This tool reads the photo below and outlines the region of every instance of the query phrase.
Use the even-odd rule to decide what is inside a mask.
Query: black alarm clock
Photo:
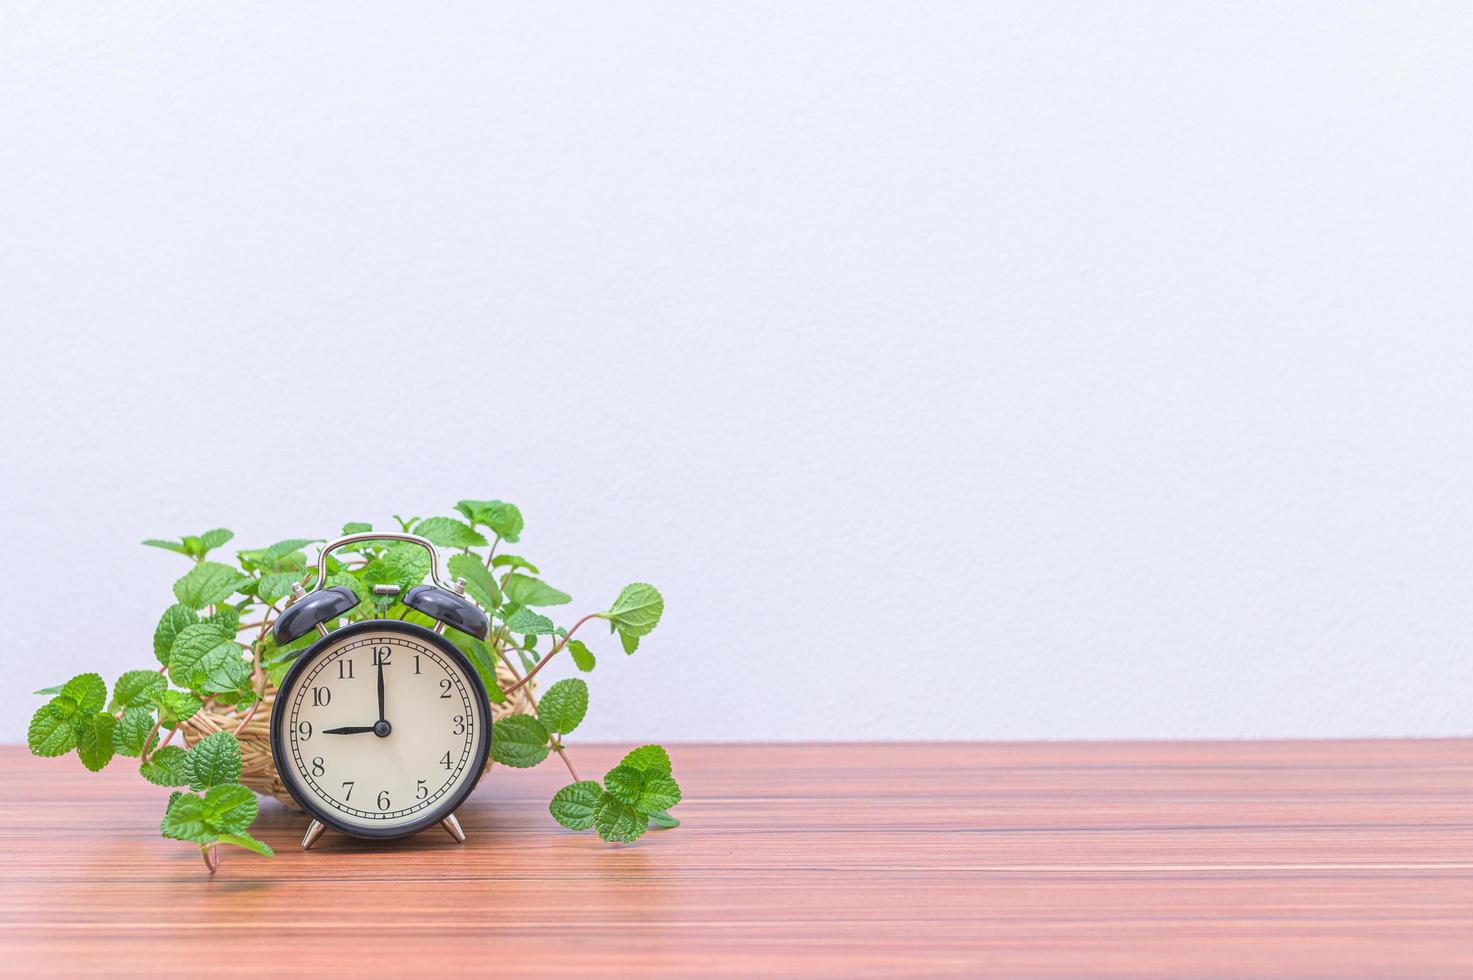
[[[439,578],[439,558],[431,541],[412,534],[376,531],[343,536],[327,544],[319,555],[316,581],[310,589],[294,586],[294,599],[273,625],[276,643],[283,646],[316,630],[321,637],[297,658],[279,685],[271,718],[270,743],[277,772],[292,798],[313,818],[301,846],[309,849],[327,827],[358,838],[393,838],[411,835],[438,823],[459,843],[465,838],[454,813],[472,791],[485,768],[491,745],[492,718],[487,693],[476,668],[443,634],[448,627],[484,641],[490,624],[487,615],[463,594],[463,581],[445,585]],[[386,540],[408,542],[424,547],[431,555],[430,584],[414,586],[402,595],[403,604],[437,621],[433,629],[394,619],[363,620],[334,630],[327,628],[360,603],[357,593],[345,586],[325,587],[328,554],[349,544]],[[399,586],[374,585],[375,595],[399,595]]]

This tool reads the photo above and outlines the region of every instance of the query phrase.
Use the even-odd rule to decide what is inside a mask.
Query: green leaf
[[[514,603],[525,606],[544,606],[565,604],[571,602],[571,597],[539,580],[519,574],[513,574],[507,580],[503,588],[505,595]]]
[[[198,610],[221,602],[246,584],[250,580],[232,567],[218,563],[205,561],[198,564],[174,584],[173,591],[181,604],[192,610]]]
[[[239,631],[240,618],[240,611],[233,606],[222,605],[213,613],[205,618],[203,622],[218,626],[232,636]]]
[[[221,705],[232,706],[238,709],[248,708],[261,699],[261,695],[254,690],[254,685],[251,677],[248,673],[240,685],[233,690],[213,693],[210,696],[212,701]]]
[[[616,799],[633,806],[638,798],[645,775],[645,771],[629,766],[619,765],[608,771],[605,775],[603,784],[606,791]]]
[[[648,815],[649,826],[653,829],[672,829],[680,825],[680,820],[671,816],[666,810]]]
[[[236,736],[227,732],[218,732],[207,736],[194,745],[188,754],[185,766],[185,774],[188,778],[191,789],[201,791],[227,784],[237,783],[242,772],[241,749]]]
[[[202,708],[202,700],[187,692],[167,690],[153,703],[160,711],[160,718],[163,726],[171,729],[181,722],[189,719]]]
[[[370,592],[372,585],[395,584],[403,591],[423,581],[430,571],[430,556],[422,547],[406,542],[392,542],[360,572],[361,580]]]
[[[268,679],[272,686],[280,687],[287,673],[293,665],[294,658],[290,658],[263,665]]]
[[[130,707],[124,710],[113,731],[113,747],[117,754],[129,757],[137,757],[142,753],[144,741],[153,730],[154,718],[152,711],[146,707]],[[149,745],[150,749],[157,744],[158,738],[155,733]]]
[[[554,732],[565,735],[574,731],[585,717],[588,706],[588,686],[582,679],[563,679],[550,686],[542,697],[538,710],[538,718],[547,732]]]
[[[496,555],[492,560],[492,566],[498,568],[509,565],[514,569],[523,569],[533,574],[539,574],[539,568],[520,556],[511,554]]]
[[[651,744],[638,747],[627,754],[620,762],[620,766],[631,767],[639,770],[667,775],[671,774],[672,768],[670,757],[664,748],[655,744]]]
[[[595,668],[596,658],[586,644],[579,640],[569,640],[566,645],[573,660],[578,669],[583,672],[590,672]]]
[[[64,685],[56,685],[40,689],[33,692],[34,695],[51,696],[61,694],[64,689]]]
[[[218,528],[203,533],[199,537],[204,549],[204,553],[219,547],[233,539],[234,535],[232,531],[224,528]]]
[[[213,785],[206,791],[203,800],[203,815],[206,826],[216,834],[227,833],[238,834],[244,832],[254,820],[258,812],[259,804],[255,795],[250,789],[237,783]]]
[[[40,707],[33,716],[28,727],[27,742],[32,754],[42,757],[53,757],[65,754],[77,746],[79,733],[72,723],[77,714],[76,702],[64,696],[58,696]]]
[[[100,675],[95,673],[85,673],[74,677],[64,685],[61,694],[74,702],[80,715],[85,715],[100,711],[107,701],[107,687]]]
[[[242,649],[233,637],[214,624],[200,623],[182,630],[176,640],[170,656],[169,675],[174,684],[187,690],[208,693],[216,693],[237,690],[249,675],[251,669],[242,658]]]
[[[489,612],[501,604],[501,593],[491,573],[476,556],[469,554],[456,554],[451,557],[447,564],[449,573],[452,577],[464,580],[467,594],[484,609]]]
[[[155,670],[132,670],[122,675],[114,685],[113,697],[108,706],[108,711],[115,711],[119,709],[140,707],[154,703],[167,687],[167,680]]]
[[[487,691],[488,697],[493,704],[504,704],[506,699],[495,672],[495,656],[484,642],[457,632],[446,631],[449,639],[465,653],[475,667]]]
[[[345,572],[329,573],[323,584],[324,588],[340,586],[347,587],[356,595],[360,602],[371,597],[371,591],[359,579],[352,574]]]
[[[615,602],[604,615],[622,633],[637,637],[648,634],[657,626],[663,611],[663,599],[656,588],[646,583],[635,583],[625,587]]]
[[[497,721],[493,724],[491,755],[496,762],[515,768],[531,768],[542,762],[550,752],[547,733],[538,720],[526,715],[514,715]]]
[[[270,572],[304,571],[308,560],[300,549],[321,539],[296,538],[282,540],[266,548],[239,551],[237,555],[242,567],[249,571]]]
[[[295,571],[299,572],[305,569],[307,562],[306,556],[298,550],[320,539],[287,539],[278,542],[267,548],[239,551],[237,555],[243,568],[252,571],[272,572]]]
[[[171,794],[161,826],[163,837],[206,845],[214,842],[217,835],[211,832],[206,825],[203,799],[195,794],[180,791]]]
[[[529,609],[523,608],[517,610],[505,619],[505,626],[510,632],[527,635],[552,635],[555,631],[555,627],[551,620]]]
[[[205,622],[198,622],[182,629],[170,649],[168,672],[172,681],[180,687],[193,689],[196,685],[191,683],[193,672],[200,662],[215,649],[229,646],[239,655],[241,648],[232,635],[218,624]]]
[[[153,644],[155,656],[161,664],[166,664],[174,641],[181,630],[198,622],[198,618],[193,610],[183,604],[176,604],[165,610],[155,631]]]
[[[633,654],[639,645],[639,637],[622,631],[619,634],[622,647],[628,656]]]
[[[322,539],[286,539],[278,542],[261,551],[261,557],[268,564],[290,556],[311,544],[318,542]]]
[[[297,551],[281,557],[272,562],[270,571],[295,571],[300,574],[308,570],[309,560],[303,552]],[[311,565],[315,570],[315,560]]]
[[[372,524],[364,522],[349,522],[343,525],[341,532],[342,536],[369,532],[373,530]]]
[[[569,785],[558,791],[551,800],[549,810],[556,821],[566,828],[577,831],[586,830],[593,826],[594,820],[593,816],[595,807],[604,793],[598,783],[593,781],[581,781]]]
[[[682,792],[677,782],[670,776],[645,772],[645,781],[639,800],[632,805],[643,813],[650,814],[665,812],[682,801]]]
[[[215,697],[223,704],[239,704],[242,698],[250,693],[251,667],[238,645],[227,656],[218,648],[206,657],[201,666],[205,671],[203,684],[194,689],[210,695],[232,695],[229,697]]]
[[[507,693],[501,690],[501,678],[496,677],[496,656],[487,645],[470,637],[466,637],[479,645],[483,653],[471,654],[470,660],[476,667],[476,671],[480,676],[480,682],[486,685],[486,695],[492,704],[507,704]]]
[[[311,646],[319,637],[317,633],[310,632],[286,644],[278,646],[269,631],[266,636],[261,656],[263,664],[269,668],[284,665],[289,666],[303,651]],[[359,610],[355,608],[352,615],[356,616]]]
[[[471,500],[461,500],[455,508],[474,524],[487,526],[501,539],[509,543],[516,543],[524,526],[522,515],[515,505],[496,500],[481,501]]]
[[[488,543],[485,537],[468,525],[453,518],[443,517],[431,517],[420,521],[415,528],[415,533],[430,540],[433,544],[443,547],[465,548],[486,546]]]
[[[517,543],[525,524],[520,510],[514,504],[494,501],[488,511],[486,523],[502,540],[508,543]]]
[[[648,817],[606,793],[602,796],[594,807],[593,824],[600,837],[609,842],[632,842],[642,836],[647,829]]]
[[[266,844],[245,833],[238,834],[222,833],[218,835],[217,843],[231,845],[244,848],[267,857],[274,857],[274,851]]]
[[[79,728],[77,749],[79,757],[86,768],[94,772],[101,770],[110,762],[114,755],[113,735],[115,720],[112,714],[104,712],[98,712],[82,721]]]
[[[269,604],[273,604],[291,593],[292,585],[303,579],[300,572],[273,572],[262,575],[256,587],[256,595],[263,601]]]
[[[178,542],[156,539],[147,539],[142,543],[147,546],[161,548],[190,556],[200,560],[210,551],[223,545],[234,537],[233,532],[223,528],[216,528],[199,535],[186,535]]]
[[[162,786],[183,786],[188,784],[188,779],[185,773],[186,762],[188,753],[178,746],[166,745],[151,754],[148,761],[140,763],[140,774],[151,783]]]
[[[647,814],[667,810],[680,802],[681,794],[678,784],[667,774],[655,771],[637,769],[631,766],[619,765],[605,775],[604,784],[606,791],[616,799],[642,813]]]

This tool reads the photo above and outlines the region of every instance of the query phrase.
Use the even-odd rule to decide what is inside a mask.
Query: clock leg
[[[452,813],[441,821],[441,825],[457,843],[464,843],[465,839],[465,835],[455,815]]]
[[[320,837],[325,829],[325,825],[314,819],[311,822],[301,844],[302,849],[306,850],[311,848]]]

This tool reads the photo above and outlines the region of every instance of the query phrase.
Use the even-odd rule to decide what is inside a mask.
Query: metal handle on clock
[[[458,595],[458,590],[452,585],[448,585],[441,580],[438,573],[438,554],[432,542],[423,537],[403,532],[381,531],[370,531],[357,533],[340,537],[326,544],[318,556],[316,581],[304,594],[309,594],[321,588],[327,577],[327,557],[332,551],[347,545],[364,541],[377,540],[390,540],[415,544],[424,548],[431,556],[430,576],[432,583],[439,588]]]

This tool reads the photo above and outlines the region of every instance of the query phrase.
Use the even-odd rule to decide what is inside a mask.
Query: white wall
[[[602,639],[588,737],[621,739],[1008,738],[1397,735],[1473,733],[1473,16],[1468,4],[1029,2],[1000,4],[7,4],[0,25],[0,296],[7,619],[0,738],[21,739],[37,688],[82,670],[148,664],[151,629],[184,562],[137,541],[229,524],[243,547],[399,512],[444,513],[462,495],[519,501],[530,523],[524,546],[584,609],[602,607],[627,580],[649,579],[667,594],[667,620],[633,659]]]

